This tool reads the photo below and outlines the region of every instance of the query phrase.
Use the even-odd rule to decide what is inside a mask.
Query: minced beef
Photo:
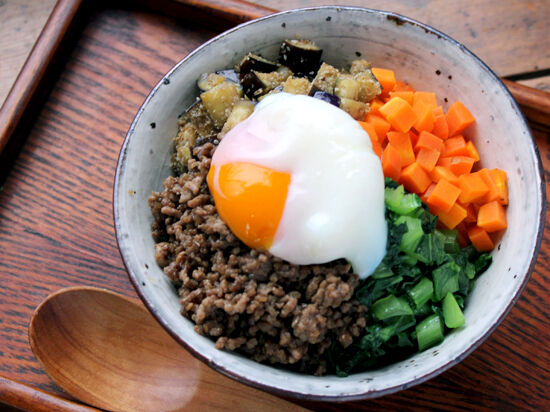
[[[196,331],[215,340],[217,348],[237,351],[259,362],[290,365],[294,370],[319,375],[327,373],[328,347],[337,339],[345,348],[359,335],[366,325],[364,314],[366,308],[352,297],[359,280],[358,276],[352,273],[350,265],[341,260],[325,264],[301,266],[291,264],[267,253],[251,249],[235,237],[218,215],[206,181],[215,144],[207,142],[193,148],[193,156],[188,163],[188,171],[179,176],[165,178],[163,191],[151,193],[149,202],[154,218],[153,233],[156,243],[156,260],[177,288],[181,299],[182,314],[194,322]]]

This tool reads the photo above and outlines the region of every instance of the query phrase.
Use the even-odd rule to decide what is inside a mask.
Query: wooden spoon
[[[192,356],[162,329],[144,307],[125,297],[107,290],[89,287],[74,287],[61,290],[51,295],[35,310],[29,328],[29,341],[35,355],[53,381],[72,396],[88,404],[104,409],[118,411],[232,410],[249,411],[260,411],[303,410],[297,405],[234,381],[214,371]]]

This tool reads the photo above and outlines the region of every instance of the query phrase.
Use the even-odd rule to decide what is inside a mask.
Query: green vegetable
[[[408,291],[408,295],[414,303],[416,308],[419,308],[426,304],[433,296],[434,289],[432,281],[425,277],[423,277],[418,284]]]
[[[418,347],[420,351],[422,351],[438,344],[442,342],[444,338],[443,333],[443,326],[440,318],[438,314],[434,314],[421,321],[416,327],[416,331]]]
[[[374,317],[379,320],[384,321],[400,316],[409,315],[413,315],[413,311],[408,304],[405,299],[397,298],[393,295],[386,296],[387,297],[380,299],[373,304],[371,308]]]
[[[404,187],[401,185],[394,189],[390,188],[385,188],[385,203],[387,208],[392,211],[400,215],[408,215],[412,213],[421,207],[422,203],[419,197],[415,194],[404,194]]]
[[[445,323],[448,328],[457,328],[465,324],[465,320],[463,314],[453,294],[449,292],[445,297],[442,304],[442,311]]]
[[[407,228],[407,232],[404,233],[401,240],[401,250],[408,255],[412,257],[424,233],[422,229],[421,220],[417,218],[415,218],[408,216],[400,216],[395,222],[396,225],[405,224]]]
[[[459,290],[458,276],[461,270],[460,266],[453,262],[449,262],[439,267],[432,272],[434,284],[434,300],[439,301],[445,297],[448,292],[454,293]]]
[[[491,263],[491,255],[484,253],[480,254],[471,246],[461,249],[458,243],[456,231],[435,229],[438,220],[415,195],[407,194],[402,186],[390,179],[386,179],[385,199],[388,234],[386,255],[371,276],[361,282],[355,290],[355,297],[367,308],[366,317],[367,325],[359,338],[345,348],[334,338],[329,351],[330,366],[340,376],[377,367],[403,359],[417,351],[422,351],[443,341],[446,328],[455,328],[464,324],[464,317],[461,310],[464,306],[464,300],[472,288],[475,280]]]

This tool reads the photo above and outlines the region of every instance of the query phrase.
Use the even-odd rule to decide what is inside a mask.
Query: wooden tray
[[[212,1],[209,8],[199,1],[156,1],[154,12],[148,2],[111,2],[107,4],[76,0],[60,0],[0,114],[0,142],[4,147],[0,159],[0,251],[0,312],[0,376],[0,401],[26,410],[78,410],[79,405],[64,402],[68,397],[51,382],[34,358],[27,341],[27,326],[33,310],[49,293],[66,286],[85,285],[105,287],[136,298],[117,250],[112,220],[112,185],[118,152],[131,121],[150,90],[168,69],[193,49],[225,28],[266,12],[256,6],[234,1]],[[499,327],[482,346],[457,366],[435,378],[414,388],[375,400],[340,405],[312,402],[299,402],[304,406],[317,410],[330,410],[383,408],[393,410],[408,409],[543,410],[549,408],[548,383],[550,379],[550,333],[548,326],[549,235],[546,231],[533,275],[517,304]],[[547,174],[550,170],[550,135],[543,128],[534,134]],[[521,87],[529,107],[544,121],[548,119],[544,114],[545,96]]]

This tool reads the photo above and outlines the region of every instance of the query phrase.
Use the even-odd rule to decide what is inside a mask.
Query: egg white
[[[340,258],[346,258],[352,265],[355,273],[363,277],[370,275],[385,255],[387,235],[384,204],[384,178],[380,160],[373,151],[369,137],[354,119],[342,110],[326,102],[306,96],[278,93],[265,98],[257,105],[253,114],[230,131],[220,143],[213,156],[212,163],[218,171],[222,164],[234,162],[248,162],[291,174],[291,180],[283,214],[269,252],[294,264],[304,265],[325,263]],[[218,188],[217,173],[214,177],[214,185]]]

